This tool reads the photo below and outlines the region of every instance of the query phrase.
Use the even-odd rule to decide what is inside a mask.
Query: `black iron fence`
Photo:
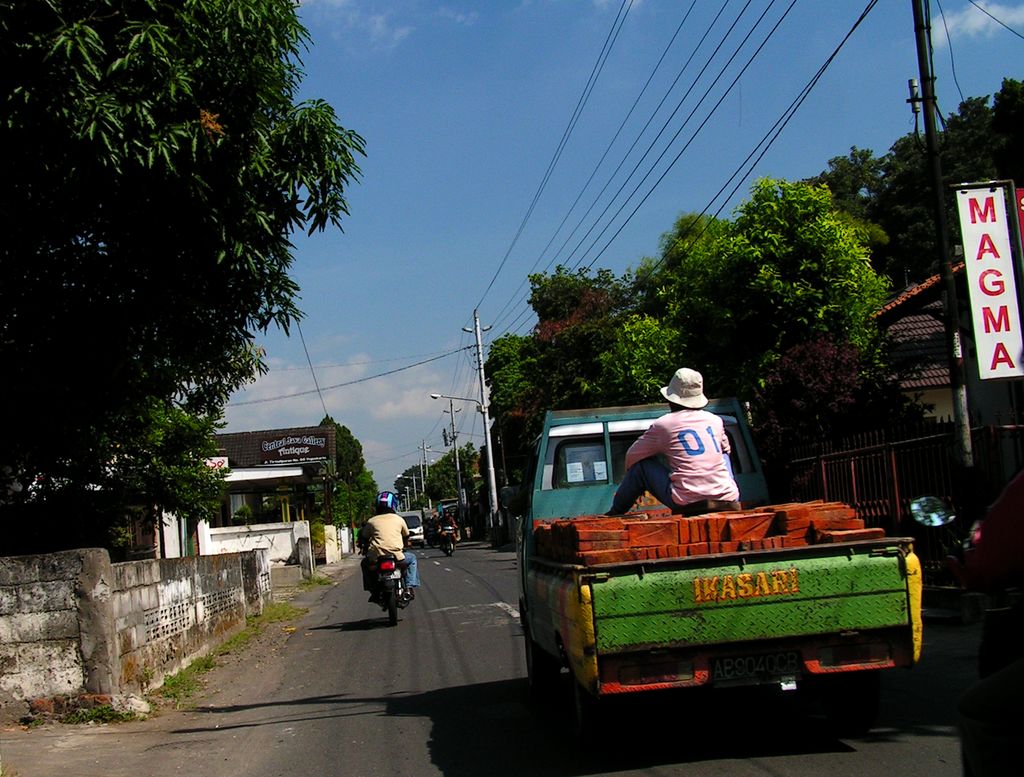
[[[841,501],[854,507],[867,526],[884,528],[889,535],[913,537],[925,571],[926,585],[952,585],[944,559],[954,549],[1009,479],[1024,466],[1024,425],[983,426],[971,430],[975,466],[965,470],[955,464],[953,425],[949,421],[866,432],[854,437],[800,448],[786,470],[791,499]],[[948,527],[922,528],[910,518],[909,503],[924,494],[942,497],[954,510],[958,519]]]

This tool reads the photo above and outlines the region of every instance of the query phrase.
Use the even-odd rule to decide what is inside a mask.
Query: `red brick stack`
[[[535,525],[536,555],[565,563],[591,565],[672,558],[752,550],[764,550],[823,543],[835,543],[884,537],[884,530],[877,528],[867,529],[853,508],[840,503],[818,501],[767,506],[749,510],[714,513],[689,517],[676,516],[663,507],[620,517],[590,516],[559,520]]]

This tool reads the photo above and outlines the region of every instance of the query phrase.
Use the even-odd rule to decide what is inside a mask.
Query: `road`
[[[336,585],[308,593],[310,611],[294,632],[235,665],[216,670],[209,689],[194,711],[168,713],[143,723],[93,728],[55,726],[6,738],[2,761],[22,777],[57,773],[44,757],[25,758],[27,753],[50,753],[75,774],[228,777],[335,775],[424,777],[434,775],[485,777],[567,775],[772,775],[860,777],[885,773],[942,777],[960,774],[953,713],[956,696],[971,682],[977,628],[954,625],[926,625],[925,659],[915,670],[886,673],[880,723],[865,739],[841,740],[828,735],[819,717],[787,698],[744,692],[670,695],[617,705],[609,711],[609,734],[599,750],[581,752],[568,736],[569,684],[561,698],[542,710],[527,700],[521,632],[517,617],[516,561],[513,554],[470,542],[449,559],[434,548],[419,552],[422,588],[395,628],[388,627],[380,609],[368,603],[351,566]]]

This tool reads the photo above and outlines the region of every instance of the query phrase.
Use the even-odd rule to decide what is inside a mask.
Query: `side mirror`
[[[916,522],[926,527],[938,527],[945,526],[953,522],[957,516],[941,498],[933,496],[924,496],[910,501],[910,512]]]

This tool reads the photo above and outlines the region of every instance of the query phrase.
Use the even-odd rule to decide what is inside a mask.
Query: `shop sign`
[[[261,464],[290,463],[305,461],[323,460],[328,458],[328,436],[306,435],[282,435],[268,438],[262,438],[259,442],[259,450]]]
[[[976,188],[962,188],[957,191],[958,209],[962,235],[980,378],[984,380],[1024,376],[1020,314],[1015,280],[1010,227],[1006,204],[1006,190],[1001,186],[984,185]]]

